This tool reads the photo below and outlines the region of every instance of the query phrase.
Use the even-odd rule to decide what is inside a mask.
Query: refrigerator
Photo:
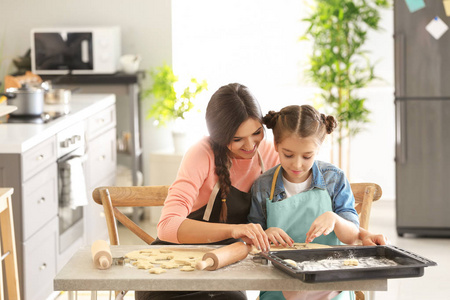
[[[425,28],[436,16],[450,27],[450,18],[446,14],[442,0],[425,0],[425,7],[412,13],[408,8],[405,0],[394,0],[395,96],[396,143],[395,147],[396,183],[396,225],[398,235],[412,234],[422,236],[450,236],[450,29],[437,40]]]

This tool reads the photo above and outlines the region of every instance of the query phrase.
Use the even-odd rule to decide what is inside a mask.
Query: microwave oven
[[[36,74],[111,74],[118,72],[119,67],[119,59],[121,55],[121,31],[119,26],[112,26],[110,27],[94,27],[50,28],[36,28],[31,30],[31,58],[32,72]]]

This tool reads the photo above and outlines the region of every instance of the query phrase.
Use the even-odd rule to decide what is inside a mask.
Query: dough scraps
[[[270,250],[271,251],[276,251],[293,250],[312,249],[324,248],[328,248],[332,246],[322,244],[312,243],[294,243],[293,247],[276,246],[272,244]],[[258,250],[253,244],[250,254],[257,254],[261,252],[261,250]]]

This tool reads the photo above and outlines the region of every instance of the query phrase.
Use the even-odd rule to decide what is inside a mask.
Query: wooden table
[[[93,265],[90,248],[87,246],[80,249],[61,270],[54,279],[54,291],[90,291],[113,290],[133,290],[186,291],[191,290],[195,291],[210,290],[256,290],[277,291],[284,290],[288,291],[301,290],[346,290],[387,291],[387,279],[365,280],[319,283],[305,283],[300,280],[290,276],[270,264],[266,265],[254,262],[250,255],[242,261],[214,271],[204,271],[183,272],[178,269],[171,269],[161,274],[149,274],[148,270],[138,269],[129,265],[122,266],[114,265],[108,270],[98,270]],[[127,245],[111,246],[112,257],[120,257],[132,251],[141,249],[158,248],[163,246]],[[171,247],[185,247],[192,248],[192,246],[169,246]]]

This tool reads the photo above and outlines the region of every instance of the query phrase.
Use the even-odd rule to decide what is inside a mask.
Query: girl
[[[275,148],[279,155],[281,164],[269,170],[256,180],[252,188],[252,205],[249,216],[249,221],[260,224],[265,230],[269,238],[274,244],[288,242],[283,236],[279,236],[280,228],[295,242],[315,242],[328,245],[351,244],[355,243],[359,237],[359,219],[354,207],[354,198],[348,181],[343,172],[332,164],[315,160],[325,136],[333,131],[337,124],[335,117],[318,113],[314,108],[308,105],[299,106],[295,105],[283,108],[280,112],[271,111],[262,119],[268,128],[273,129]],[[348,299],[349,292],[318,292],[308,292],[308,299]],[[261,292],[261,299],[285,299],[281,292]],[[289,292],[296,299],[303,299],[305,292]]]

